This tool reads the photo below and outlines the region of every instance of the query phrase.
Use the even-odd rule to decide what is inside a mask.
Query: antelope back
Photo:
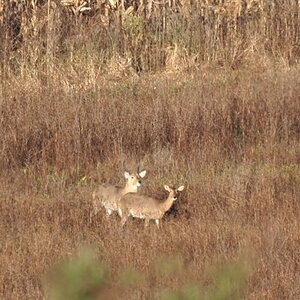
[[[184,186],[180,186],[178,189],[174,188],[171,188],[165,184],[164,188],[169,192],[168,198],[163,201],[154,198],[141,195],[134,193],[129,193],[125,195],[121,198],[120,204],[120,208],[124,210],[124,209],[135,214],[143,214],[152,215],[158,213],[158,214],[166,212],[172,205],[174,201],[176,201],[180,192],[184,190]]]

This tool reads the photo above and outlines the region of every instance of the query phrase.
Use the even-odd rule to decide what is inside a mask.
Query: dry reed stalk
[[[137,64],[139,69],[148,70],[164,67],[166,60],[166,51],[180,43],[183,50],[193,57],[197,52],[197,61],[210,61],[230,64],[234,66],[249,57],[249,52],[284,60],[287,64],[296,62],[299,56],[299,48],[297,39],[299,31],[299,6],[296,1],[287,1],[270,4],[266,1],[258,1],[254,0],[218,2],[212,1],[197,1],[192,5],[187,1],[174,1],[154,2],[150,1],[145,4],[138,2],[133,5],[127,2],[77,1],[60,2],[55,9],[55,14],[65,15],[64,5],[73,9],[76,15],[75,20],[71,17],[63,18],[55,17],[55,25],[51,20],[49,6],[53,10],[56,2],[48,0],[45,11],[45,6],[35,1],[25,3],[15,0],[2,5],[0,13],[5,39],[12,44],[12,49],[26,46],[38,37],[39,43],[36,47],[41,47],[44,42],[49,46],[56,38],[63,42],[69,39],[71,22],[77,25],[72,30],[80,35],[88,33],[93,34],[92,26],[83,24],[90,19],[90,23],[99,22],[106,27],[110,35],[116,34],[114,46],[108,46],[106,51],[111,52],[113,47],[116,56],[130,53],[133,65]],[[132,30],[128,30],[128,21],[136,20],[130,25],[135,27],[138,19],[143,29],[143,38],[139,40],[132,34]],[[81,13],[85,15],[81,18],[77,15]],[[55,33],[48,35],[56,27]],[[103,34],[102,39],[107,38]]]

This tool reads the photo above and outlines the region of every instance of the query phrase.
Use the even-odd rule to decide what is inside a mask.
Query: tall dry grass
[[[297,164],[296,156],[288,151],[297,147],[299,136],[299,68],[283,71],[270,70],[260,73],[251,70],[233,71],[209,71],[205,69],[197,73],[154,76],[127,79],[116,83],[95,74],[95,66],[90,65],[79,74],[70,66],[56,64],[57,70],[48,77],[42,70],[36,69],[36,74],[26,72],[26,67],[22,75],[12,75],[4,86],[1,116],[1,170],[28,169],[37,165],[52,166],[68,171],[77,176],[109,158],[116,157],[124,153],[137,159],[150,154],[164,152],[189,159],[195,156],[200,156],[202,162],[220,161],[229,159],[234,163],[250,160],[255,162],[261,160],[270,163],[275,160],[281,162],[290,161],[290,155]],[[262,153],[256,153],[255,149],[260,149]]]
[[[26,1],[11,0],[0,2],[1,55],[0,59],[2,67],[17,69],[21,58],[34,64],[45,60],[49,65],[54,57],[64,57],[67,63],[73,63],[78,53],[85,54],[96,50],[97,59],[105,64],[100,69],[105,72],[107,64],[119,58],[129,62],[136,73],[165,69],[176,70],[192,68],[206,62],[227,65],[236,68],[242,64],[263,63],[270,59],[284,62],[287,66],[299,62],[299,4],[297,0],[279,1],[240,0],[236,1],[168,1],[154,2],[150,0],[144,3],[140,1],[48,1]]]
[[[300,109],[300,92],[298,24],[299,7],[296,1],[258,2],[255,7],[244,1],[241,9],[231,13],[232,6],[205,6],[188,10],[185,3],[152,7],[151,14],[144,17],[141,11],[125,14],[122,8],[111,9],[106,16],[110,22],[104,24],[99,9],[76,14],[61,6],[59,1],[32,1],[18,6],[16,1],[1,1],[1,5],[0,101],[0,294],[2,299],[42,299],[46,296],[44,278],[54,264],[75,255],[82,244],[93,244],[99,261],[104,262],[110,271],[112,290],[119,284],[115,280],[126,266],[133,267],[150,279],[136,289],[129,289],[128,299],[156,299],[161,288],[175,290],[194,282],[210,287],[212,283],[205,273],[209,266],[244,260],[252,269],[247,285],[245,299],[299,299],[299,265]],[[130,220],[125,230],[121,230],[118,217],[107,219],[101,213],[90,226],[88,220],[92,190],[100,182],[122,183],[120,159],[125,155],[131,168],[139,160],[148,173],[142,192],[164,198],[163,184],[184,184],[188,187],[170,213],[164,218],[161,232],[152,226],[146,231],[139,220]],[[163,280],[160,273],[152,272],[157,257],[168,258],[177,255],[183,259],[184,275],[177,273]]]
[[[260,68],[237,70],[216,70],[208,68],[192,73],[163,74],[125,78],[117,83],[102,76],[94,78],[88,74],[82,82],[82,75],[57,64],[57,70],[48,78],[38,69],[36,78],[32,72],[24,73],[26,80],[14,75],[7,80],[1,105],[1,256],[0,287],[1,297],[5,299],[44,298],[43,278],[53,264],[74,255],[82,244],[95,245],[98,259],[108,266],[112,280],[126,267],[131,266],[152,279],[133,291],[127,296],[133,299],[155,298],[159,290],[166,288],[173,290],[193,282],[210,286],[205,270],[211,265],[244,260],[253,268],[246,290],[246,299],[296,299],[299,295],[298,279],[299,273],[298,252],[300,172],[299,167],[299,67],[278,70],[271,68],[262,72]],[[149,173],[142,192],[164,198],[163,184],[184,184],[188,187],[172,211],[165,218],[160,232],[153,226],[146,232],[141,222],[131,220],[124,231],[120,229],[120,222],[117,216],[108,220],[101,212],[92,225],[88,225],[91,191],[100,182],[122,183],[121,155],[126,155],[129,162],[141,161]],[[156,257],[172,257],[180,254],[187,274],[175,274],[162,282],[159,274],[152,274]]]

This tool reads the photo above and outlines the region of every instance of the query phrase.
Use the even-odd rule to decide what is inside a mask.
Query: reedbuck
[[[171,207],[173,203],[177,199],[179,192],[184,191],[184,186],[180,186],[178,189],[172,188],[165,184],[164,187],[169,193],[167,200],[162,201],[149,197],[137,194],[130,193],[123,196],[120,201],[120,205],[119,213],[121,217],[121,223],[123,227],[129,216],[137,218],[145,219],[145,227],[148,227],[149,221],[154,219],[158,228],[159,228],[159,221],[164,215]]]
[[[92,218],[99,212],[102,205],[106,209],[107,215],[111,215],[112,211],[118,211],[119,206],[119,202],[122,196],[128,193],[136,193],[138,189],[141,185],[141,180],[146,174],[146,170],[141,171],[141,173],[137,167],[137,173],[130,174],[127,170],[123,173],[127,181],[124,187],[117,186],[109,184],[102,184],[93,192],[92,197],[93,198],[92,203],[92,210],[90,214],[90,223]]]

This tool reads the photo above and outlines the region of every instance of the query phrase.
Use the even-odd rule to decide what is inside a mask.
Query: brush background
[[[57,1],[22,3],[17,1],[1,2],[0,87],[0,294],[2,299],[45,299],[44,278],[54,264],[74,256],[81,245],[94,245],[98,259],[108,267],[112,281],[125,268],[130,266],[145,274],[151,274],[151,281],[130,293],[128,297],[134,299],[156,298],[155,291],[164,288],[176,289],[192,282],[209,285],[205,272],[209,266],[243,260],[252,267],[245,294],[245,299],[298,299],[300,295],[299,281],[300,277],[300,201],[300,143],[299,6],[296,1],[279,1],[272,5],[265,1],[241,1],[231,5],[247,4],[248,10],[232,10],[231,6],[202,4],[204,8],[187,10],[188,5],[163,5],[164,9],[155,9],[148,20],[139,12],[124,15],[121,8],[109,11],[107,24],[99,13],[75,16]],[[141,220],[129,220],[123,231],[117,214],[107,219],[104,213],[99,213],[90,226],[88,222],[92,191],[100,182],[124,183],[121,161],[124,156],[128,167],[133,170],[138,162],[149,172],[143,182],[143,193],[163,199],[166,194],[162,185],[185,185],[186,189],[174,207],[165,217],[159,232],[154,224],[144,231]],[[177,273],[162,281],[160,275],[152,272],[152,267],[158,257],[173,257],[179,255],[182,259],[185,270],[184,277]]]

